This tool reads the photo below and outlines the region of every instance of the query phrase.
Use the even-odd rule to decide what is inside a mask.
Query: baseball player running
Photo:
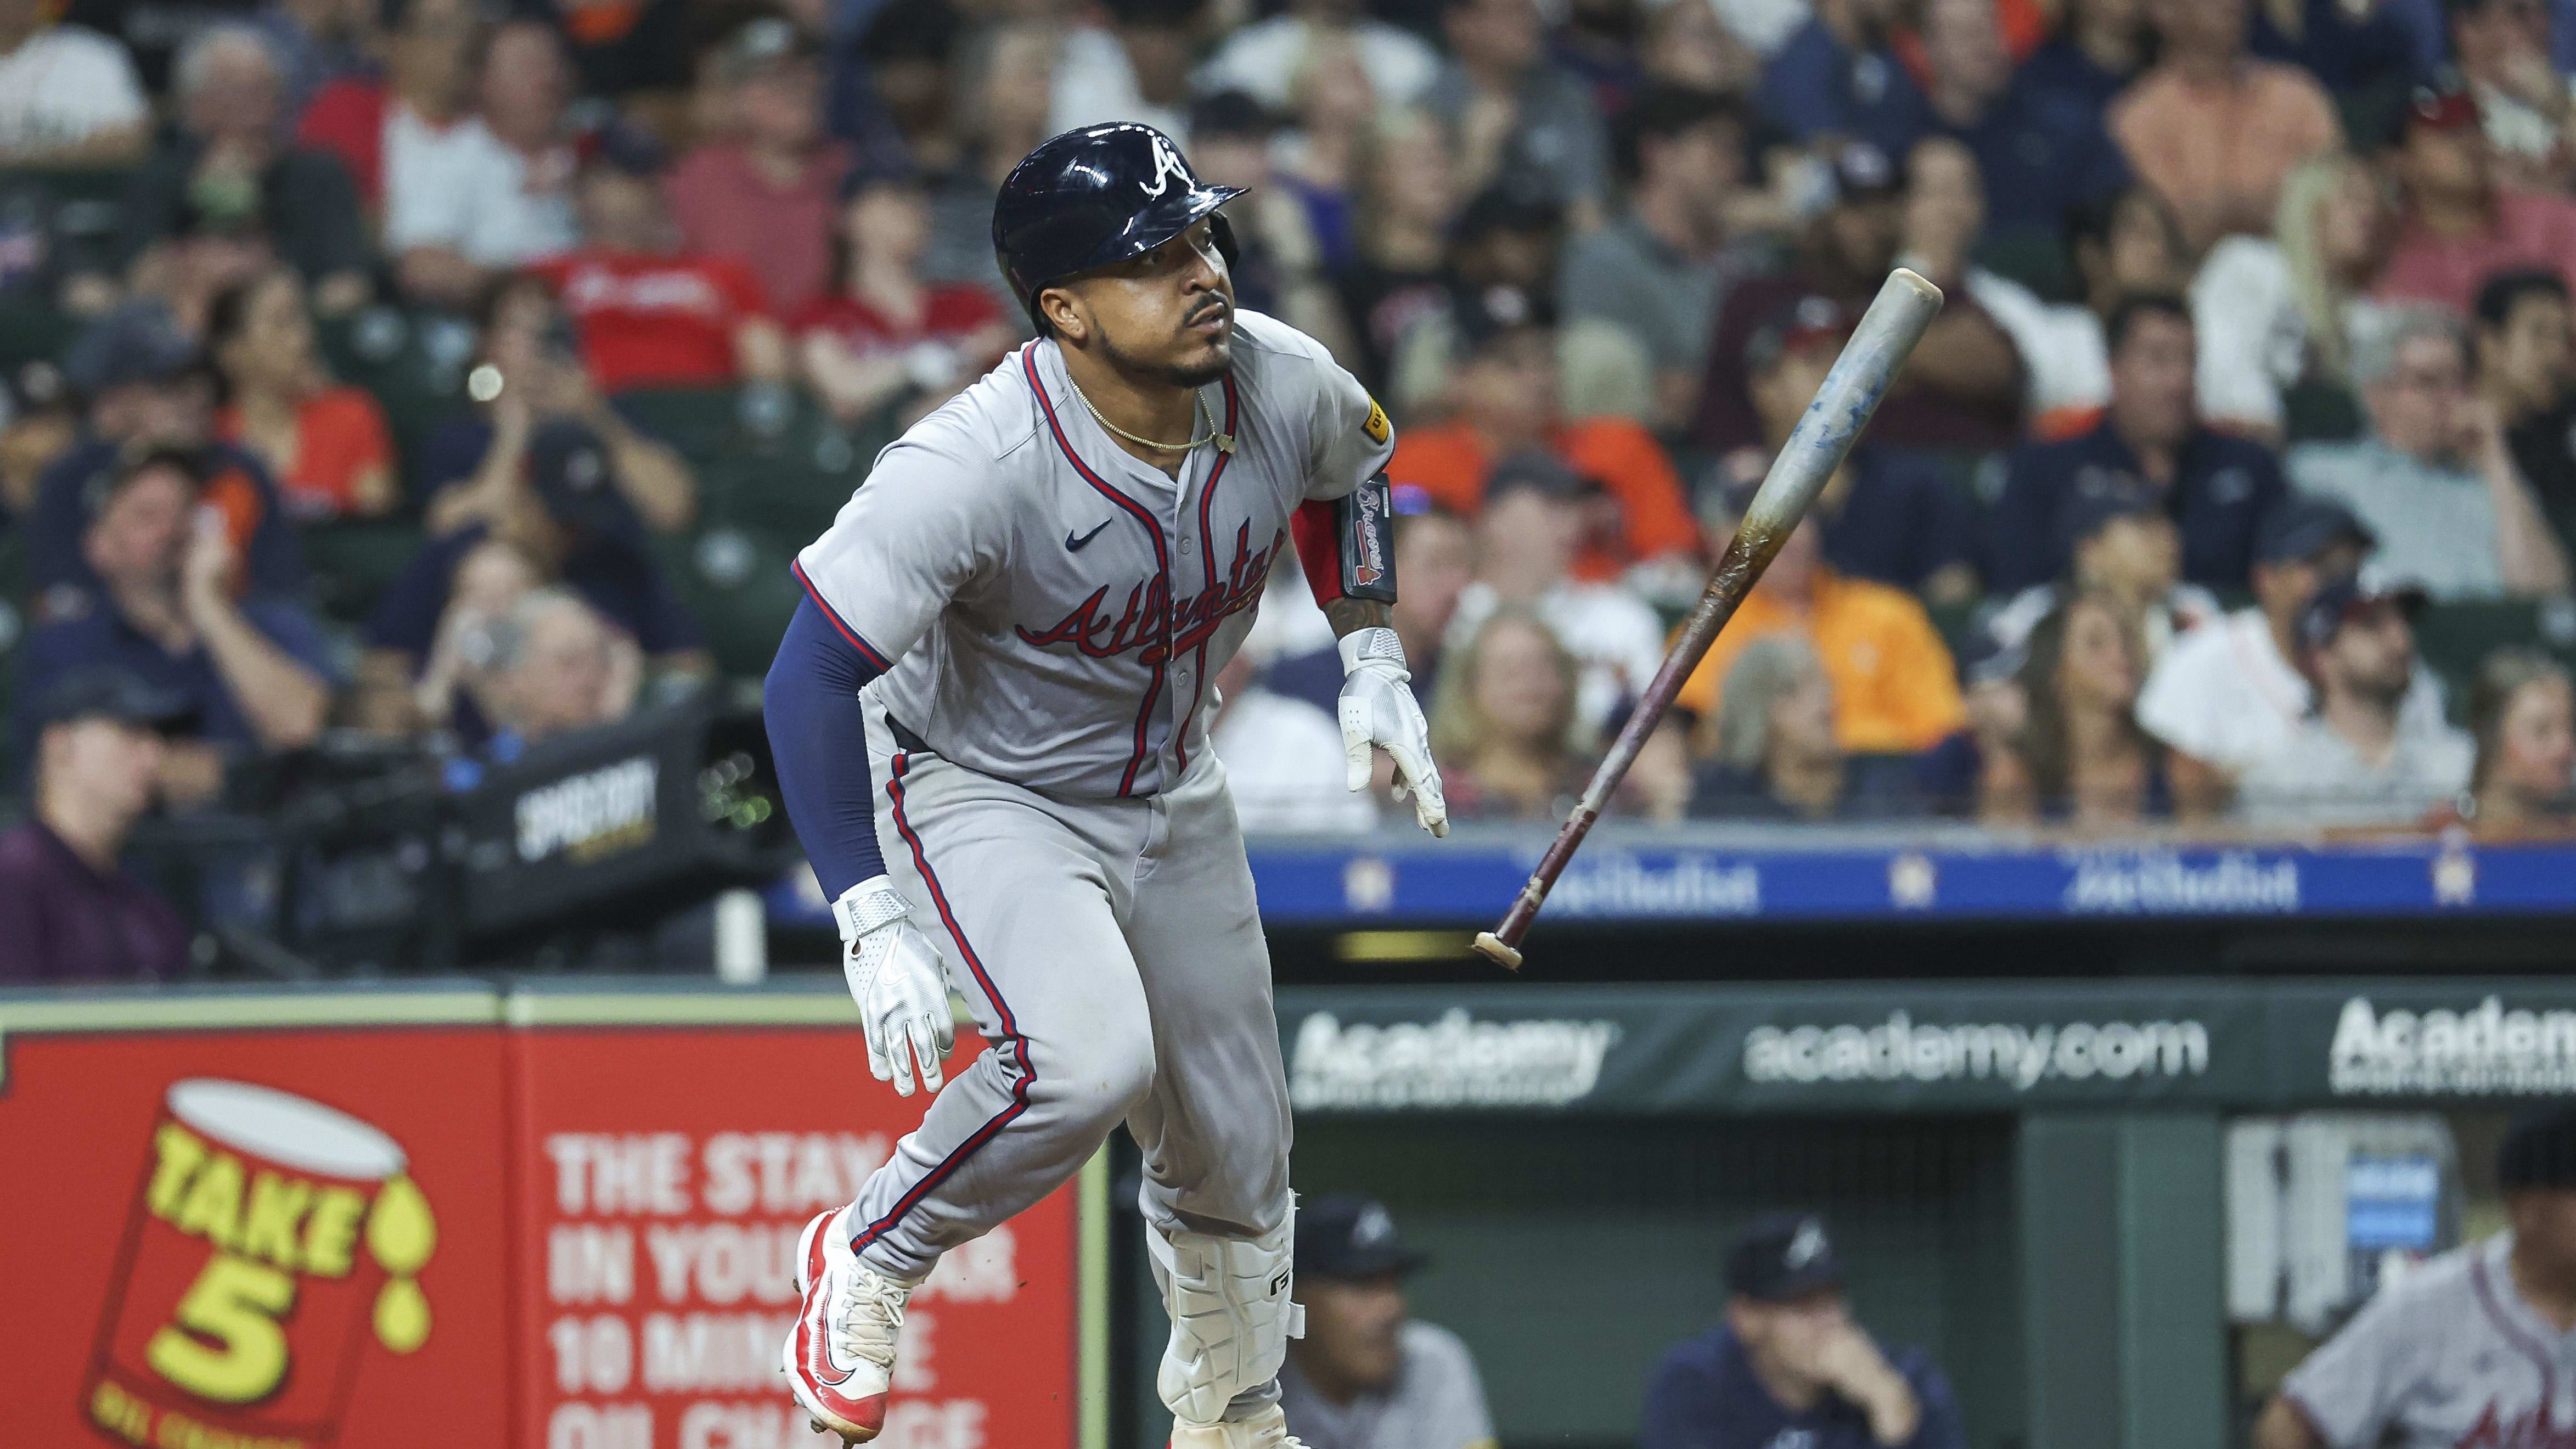
[[[1275,1380],[1298,1316],[1290,1298],[1289,1107],[1253,885],[1222,768],[1207,747],[1214,678],[1243,640],[1268,573],[1290,541],[1337,634],[1347,674],[1339,705],[1351,789],[1366,787],[1373,748],[1386,750],[1425,830],[1446,835],[1445,805],[1388,607],[1394,596],[1385,465],[1394,439],[1383,410],[1313,339],[1232,302],[1228,187],[1202,187],[1172,140],[1148,126],[1112,123],[1060,134],[1029,154],[1000,187],[992,231],[1003,269],[1040,335],[887,449],[833,524],[795,563],[806,592],[766,682],[766,713],[789,813],[837,918],[873,1074],[907,1096],[918,1079],[938,1095],[855,1202],[806,1226],[797,1260],[802,1311],[783,1353],[795,1397],[820,1426],[855,1444],[880,1432],[907,1297],[946,1250],[984,1233],[1063,1184],[1122,1120],[1142,1150],[1149,1251],[1173,1326],[1157,1379],[1179,1449],[1290,1447]],[[941,1091],[953,985],[993,1048]]]

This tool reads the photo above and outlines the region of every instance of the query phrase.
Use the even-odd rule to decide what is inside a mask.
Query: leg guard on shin
[[[1293,1205],[1276,1228],[1257,1239],[1228,1239],[1186,1231],[1166,1232],[1148,1223],[1148,1247],[1173,1330],[1157,1376],[1158,1395],[1180,1421],[1199,1424],[1218,1424],[1237,1395],[1269,1385],[1282,1367],[1287,1339],[1303,1335],[1303,1310],[1289,1298],[1294,1214]]]

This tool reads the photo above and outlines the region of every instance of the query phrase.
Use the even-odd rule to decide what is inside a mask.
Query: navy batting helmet
[[[1108,123],[1070,130],[1041,144],[1016,166],[998,191],[992,229],[993,242],[1006,279],[1042,335],[1050,329],[1035,304],[1039,291],[1057,281],[1140,255],[1176,237],[1201,218],[1212,216],[1215,241],[1230,267],[1237,255],[1231,229],[1216,209],[1245,192],[1244,187],[1202,186],[1175,143],[1157,128],[1137,123]]]

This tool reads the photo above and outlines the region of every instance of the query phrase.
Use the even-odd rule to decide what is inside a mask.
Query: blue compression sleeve
[[[787,628],[764,686],[764,715],[787,811],[827,899],[836,899],[854,884],[886,873],[873,815],[873,786],[868,763],[860,688],[881,673],[842,637],[810,596],[801,600]]]

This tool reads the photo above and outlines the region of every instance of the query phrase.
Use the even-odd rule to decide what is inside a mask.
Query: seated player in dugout
[[[2561,1104],[2531,1108],[2512,1120],[2497,1155],[2497,1176],[2509,1229],[2442,1254],[2378,1291],[2344,1327],[2287,1376],[2253,1428],[2253,1449],[2446,1449],[2467,1445],[2542,1446],[2568,1442],[2559,1397],[2570,1334],[2576,1334],[2576,1106]]]
[[[1253,881],[1223,772],[1208,748],[1211,681],[1241,646],[1270,570],[1291,539],[1339,643],[1346,676],[1336,705],[1349,789],[1366,788],[1375,750],[1390,753],[1423,829],[1445,835],[1446,809],[1397,630],[1388,459],[1395,439],[1383,411],[1313,338],[1234,303],[1227,187],[1203,186],[1171,139],[1143,124],[1101,124],[1055,136],[1018,163],[996,198],[992,236],[1002,270],[1039,336],[891,445],[795,570],[806,590],[766,681],[766,719],[790,816],[839,924],[872,1072],[909,1097],[916,1077],[938,1096],[853,1204],[809,1222],[796,1257],[801,1310],[781,1354],[792,1394],[818,1427],[854,1444],[882,1431],[906,1302],[945,1251],[985,1233],[1065,1183],[1122,1121],[1143,1151],[1139,1206],[1173,1332],[1156,1375],[1176,1449],[1291,1449],[1278,1377],[1301,1314],[1289,1296],[1296,1215],[1289,1187],[1289,1104]],[[992,1048],[944,1084],[954,984]]]
[[[1306,1314],[1306,1334],[1292,1344],[1280,1380],[1286,1417],[1308,1449],[1494,1449],[1496,1441],[1479,1374],[1467,1347],[1452,1331],[1411,1317],[1402,1284],[1429,1260],[1403,1242],[1384,1204],[1357,1194],[1337,1193],[1306,1202],[1298,1215],[1294,1296]]]

